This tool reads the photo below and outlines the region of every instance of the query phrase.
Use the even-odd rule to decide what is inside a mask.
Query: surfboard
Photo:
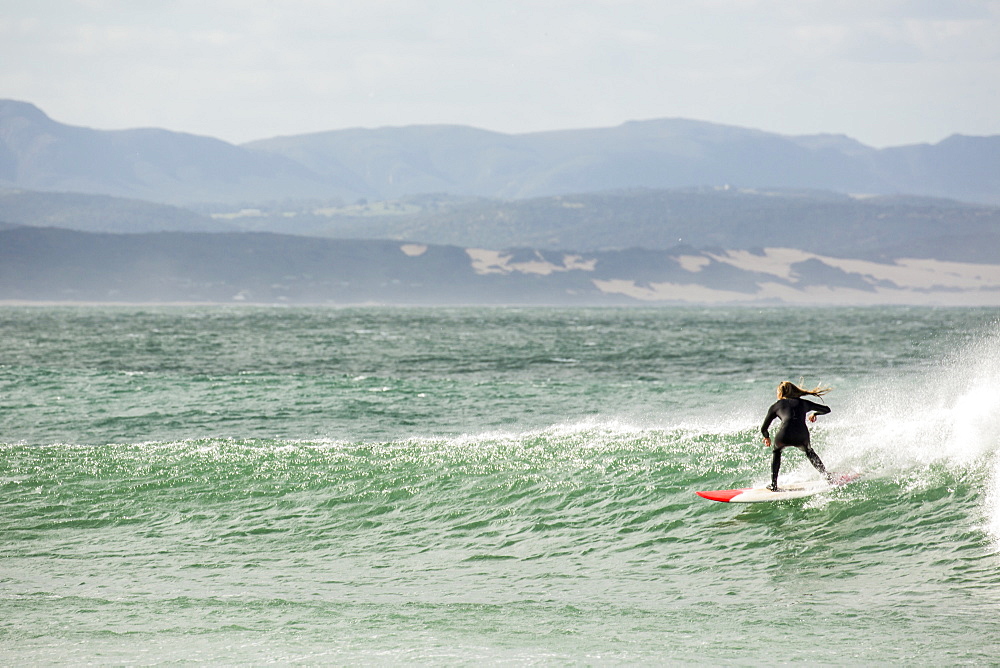
[[[780,484],[779,491],[775,492],[764,488],[746,488],[725,490],[697,491],[697,495],[710,500],[731,503],[755,503],[779,501],[810,496],[845,485],[859,478],[860,473],[834,473],[832,483],[822,479],[802,482]]]

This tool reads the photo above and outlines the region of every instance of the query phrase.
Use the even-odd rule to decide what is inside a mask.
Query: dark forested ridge
[[[564,288],[580,283],[592,297],[601,298],[594,287],[573,279],[566,286],[539,276],[519,274],[514,277],[475,273],[465,249],[445,246],[420,247],[420,255],[408,255],[399,242],[315,239],[266,233],[212,234],[205,233],[97,234],[50,228],[22,227],[0,231],[0,300],[49,301],[280,303],[527,303],[575,300]],[[614,297],[603,301],[622,301]]]
[[[630,249],[582,253],[529,249],[495,250],[374,240],[332,240],[266,233],[207,233],[99,234],[51,228],[19,227],[0,230],[0,301],[259,303],[276,304],[579,304],[692,303],[943,304],[1000,305],[1000,266],[919,261],[877,262],[821,256],[794,249],[762,249],[754,251],[699,250],[684,246],[664,250]]]
[[[939,199],[889,196],[862,198],[817,191],[742,191],[734,189],[688,189],[684,190],[638,190],[558,196],[520,200],[475,199],[447,201],[412,198],[401,205],[399,210],[371,207],[351,207],[339,212],[300,212],[291,217],[279,209],[244,222],[255,229],[340,238],[378,238],[494,248],[527,247],[557,250],[591,251],[632,248],[666,249],[681,245],[703,248],[745,249],[767,247],[792,247],[828,255],[871,259],[909,257],[978,262],[1000,262],[1000,207],[980,206]]]

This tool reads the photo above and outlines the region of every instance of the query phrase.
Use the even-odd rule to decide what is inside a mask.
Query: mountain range
[[[742,189],[778,188],[815,189],[844,193],[918,195],[1000,205],[1000,136],[974,137],[955,135],[938,143],[877,149],[836,135],[790,136],[683,119],[634,120],[612,128],[568,130],[512,135],[459,126],[422,126],[345,130],[260,140],[238,146],[220,140],[159,129],[97,130],[56,123],[31,103],[0,99],[0,187],[107,195],[172,204],[214,203],[249,204],[307,198],[348,202],[361,198],[382,200],[427,193],[513,199],[639,188],[660,189],[727,185]]]
[[[876,149],[839,136],[792,137],[693,121],[669,119],[627,123],[615,128],[508,135],[464,127],[442,126],[345,130],[232,145],[219,140],[156,129],[96,130],[59,124],[28,103],[0,100],[0,301],[50,301],[358,304],[362,303],[673,304],[691,303],[911,304],[1000,306],[1000,137],[952,137],[938,144]]]

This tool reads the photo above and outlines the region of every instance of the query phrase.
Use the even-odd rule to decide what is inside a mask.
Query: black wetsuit
[[[777,488],[777,480],[781,462],[781,452],[784,447],[792,446],[802,449],[813,466],[822,474],[826,474],[825,466],[810,445],[810,437],[806,422],[807,413],[826,414],[831,412],[830,407],[800,398],[786,398],[779,400],[770,407],[761,428],[763,436],[769,439],[769,427],[775,418],[780,418],[781,424],[772,442],[772,488]]]

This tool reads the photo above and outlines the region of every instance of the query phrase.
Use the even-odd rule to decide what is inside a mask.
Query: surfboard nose
[[[736,496],[746,491],[746,489],[732,489],[728,490],[698,491],[695,493],[704,498],[715,501],[725,502],[729,502]]]

